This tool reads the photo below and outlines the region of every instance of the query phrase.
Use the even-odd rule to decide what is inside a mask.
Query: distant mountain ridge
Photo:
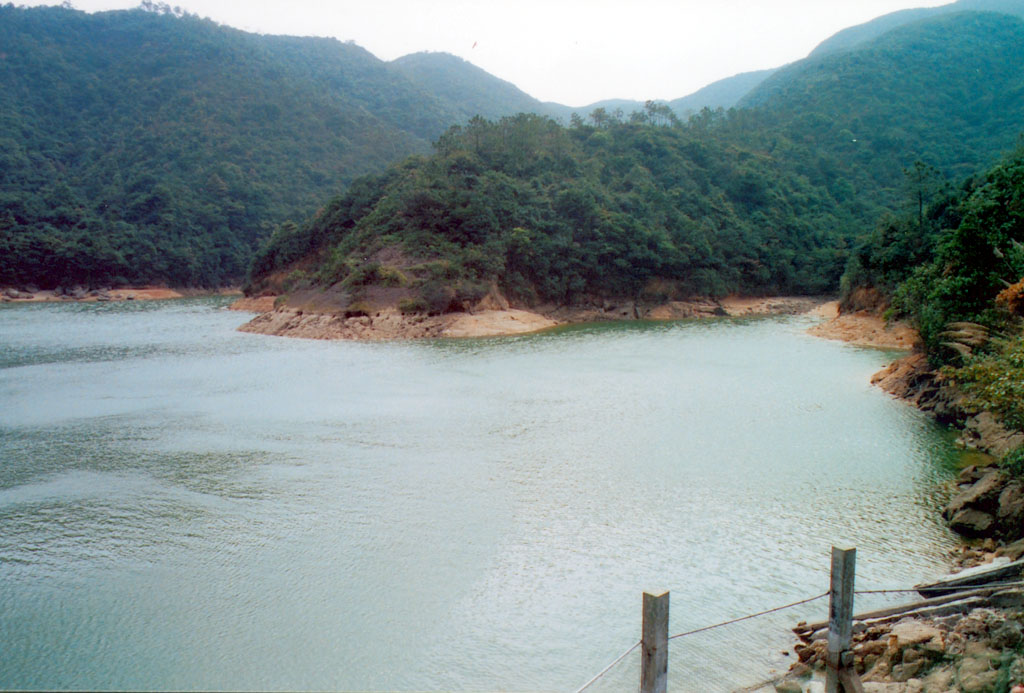
[[[944,14],[966,11],[995,12],[1020,16],[1024,16],[1024,0],[957,0],[957,2],[942,6],[902,10],[884,15],[865,23],[842,30],[821,43],[810,53],[808,57],[816,57],[852,48],[878,37],[896,28],[910,23]]]
[[[434,140],[451,127],[480,114],[492,119],[524,111],[557,117],[564,122],[598,108],[646,119],[644,103],[609,99],[579,110],[544,102],[463,60],[444,54],[413,54],[385,64],[360,47],[330,39],[254,35],[197,18],[136,10],[90,14],[58,7],[17,8],[9,4],[0,7],[0,283],[90,283],[160,281],[178,285],[219,284],[240,279],[255,248],[280,225],[306,218],[360,175],[377,172],[411,154],[428,154]],[[928,21],[948,21],[939,28],[904,23],[868,41],[862,38],[887,27],[891,17],[822,43],[819,54],[782,69],[734,76],[668,105],[686,111],[727,105],[755,82],[742,105],[770,108],[767,115],[730,114],[731,128],[746,122],[759,133],[783,132],[796,143],[813,139],[844,163],[852,140],[875,148],[865,165],[888,190],[904,164],[894,151],[945,152],[938,164],[957,174],[988,161],[994,148],[1006,148],[1020,123],[1019,84],[1000,72],[997,93],[963,79],[962,69],[981,52],[1016,66],[1015,47],[1024,42],[1012,17],[979,14],[958,26],[960,14],[940,12]],[[933,132],[917,131],[915,113],[886,111],[858,100],[874,94],[901,104],[920,103],[921,113],[939,120]],[[920,40],[942,65],[900,55],[900,42]],[[1015,10],[1024,0],[962,0],[949,8],[982,5]],[[840,77],[867,85],[861,90],[837,92]],[[866,65],[893,77],[910,68],[905,80],[884,83]],[[853,188],[878,185],[849,173]],[[946,102],[918,98],[918,93],[942,96],[953,89]],[[777,148],[768,138],[754,148]],[[986,34],[1002,38],[985,47]],[[903,120],[915,126],[901,134]]]
[[[536,116],[523,115],[494,122],[479,119],[445,133],[431,157],[411,159],[336,199],[326,211],[289,232],[276,234],[256,255],[249,292],[298,292],[300,309],[307,296],[333,292],[332,314],[359,315],[396,307],[410,313],[457,311],[480,300],[493,288],[524,304],[597,305],[625,300],[654,303],[699,295],[757,292],[819,292],[834,289],[851,247],[884,216],[898,211],[910,201],[941,195],[943,178],[959,180],[990,165],[1014,145],[1024,121],[1024,19],[983,11],[940,14],[901,26],[856,47],[804,60],[779,71],[754,91],[761,99],[747,108],[701,112],[686,122],[673,121],[655,107],[628,119],[575,119],[568,129]]]
[[[441,52],[418,52],[401,57],[388,64],[418,86],[443,102],[458,115],[459,120],[466,121],[477,115],[491,119],[519,112],[528,112],[559,117],[564,115],[564,107],[545,104],[527,94],[511,83],[494,76],[469,62],[450,54]]]
[[[749,92],[776,71],[776,68],[767,69],[742,73],[714,82],[687,96],[667,102],[669,106],[681,117],[687,117],[705,108],[716,109],[720,108],[727,109],[733,107]]]

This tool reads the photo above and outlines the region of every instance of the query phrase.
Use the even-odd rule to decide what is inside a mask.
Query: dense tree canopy
[[[540,116],[521,115],[494,122],[476,117],[466,127],[453,127],[437,141],[435,155],[408,160],[380,177],[363,180],[305,225],[281,230],[258,254],[252,270],[255,283],[315,254],[314,280],[324,286],[345,281],[360,270],[358,260],[386,246],[399,246],[410,257],[446,263],[447,280],[454,284],[496,283],[511,296],[525,302],[549,301],[570,303],[584,295],[636,296],[655,278],[672,280],[674,293],[720,295],[741,291],[820,293],[835,284],[844,258],[840,229],[853,230],[849,213],[824,190],[782,169],[774,159],[733,146],[704,126],[655,126],[641,113],[631,123],[595,119],[568,129]]]
[[[572,119],[568,129],[538,116],[497,117],[502,109],[532,101],[516,89],[460,61],[421,55],[387,65],[355,46],[332,40],[249,35],[186,14],[135,10],[90,15],[63,8],[20,8],[0,6],[0,283],[68,284],[161,281],[177,285],[218,285],[240,279],[259,245],[275,232],[252,266],[253,279],[316,264],[316,282],[347,281],[360,262],[355,252],[396,243],[418,257],[447,264],[448,282],[498,282],[522,300],[568,300],[587,292],[637,293],[654,278],[669,278],[676,292],[819,292],[834,287],[850,246],[882,213],[899,211],[908,198],[906,171],[919,159],[939,179],[958,179],[989,164],[1013,145],[1024,110],[1024,22],[1005,15],[965,13],[909,24],[847,51],[808,59],[781,71],[748,98],[748,108],[700,112],[683,123],[667,105],[651,102],[630,115],[611,106]],[[445,131],[485,104],[498,109],[491,117]],[[888,230],[915,247],[912,225]],[[418,152],[379,178],[358,179]],[[309,218],[333,193],[346,194]]]

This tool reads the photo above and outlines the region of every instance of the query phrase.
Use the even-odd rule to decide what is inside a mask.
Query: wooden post
[[[841,687],[849,693],[857,687],[851,683],[856,675],[849,676],[852,663],[850,655],[854,601],[855,549],[840,549],[833,546],[831,557],[831,570],[829,616],[829,627],[826,675],[826,693],[840,693]]]
[[[641,693],[667,693],[669,599],[669,591],[655,593],[643,592],[643,610],[641,652]]]

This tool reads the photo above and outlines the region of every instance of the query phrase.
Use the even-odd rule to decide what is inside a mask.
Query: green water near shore
[[[226,299],[79,305],[46,304],[0,308],[0,643],[0,688],[511,690],[574,690],[638,638],[641,590],[671,588],[673,634],[825,592],[831,544],[858,547],[858,588],[906,586],[945,572],[953,540],[936,512],[959,455],[946,434],[922,414],[870,387],[868,378],[890,355],[807,337],[808,317],[578,326],[514,338],[377,344],[292,340],[237,333],[248,316],[223,310]],[[669,672],[672,690],[726,690],[753,682],[788,662],[789,625],[824,614],[820,604],[674,642]],[[596,691],[635,686],[633,657],[611,673]]]

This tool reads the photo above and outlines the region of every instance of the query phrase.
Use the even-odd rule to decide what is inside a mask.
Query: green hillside
[[[779,70],[739,104],[758,113],[764,134],[785,133],[798,149],[777,155],[826,162],[829,170],[819,168],[822,174],[857,192],[868,219],[899,205],[903,195],[903,170],[917,159],[935,167],[944,178],[960,179],[988,165],[1013,147],[1021,130],[1024,107],[1024,20],[992,13],[957,13],[909,24],[850,51],[808,59]]]
[[[310,216],[362,175],[380,172],[411,154],[427,155],[435,138],[481,111],[494,122],[475,121],[457,136],[539,127],[534,119],[499,119],[517,109],[561,113],[464,61],[441,54],[413,54],[388,65],[356,46],[333,40],[252,35],[188,15],[140,10],[89,14],[62,8],[20,8],[6,4],[0,13],[0,284],[163,282],[174,285],[215,285],[241,280],[255,250],[276,230],[279,239],[306,233],[314,256],[326,249],[311,233]],[[955,13],[905,25],[848,50],[807,59],[776,72],[730,112],[703,111],[681,124],[667,104],[620,102],[636,110],[597,108],[564,131],[551,122],[573,165],[567,170],[507,171],[502,162],[475,152],[474,175],[499,174],[545,194],[530,199],[545,211],[545,237],[574,224],[555,203],[560,192],[584,184],[601,214],[623,215],[611,224],[624,240],[623,255],[585,252],[572,262],[630,263],[631,234],[672,238],[649,269],[603,286],[590,279],[553,279],[591,291],[632,291],[650,278],[668,279],[679,291],[815,291],[835,285],[845,249],[883,212],[899,209],[906,197],[903,170],[919,159],[953,180],[971,174],[1014,145],[1024,111],[1024,22],[1002,14]],[[437,172],[449,151],[396,168],[424,167],[402,190],[428,185],[460,189]],[[254,277],[285,270],[300,257],[265,252]],[[536,277],[515,289],[520,295],[554,299],[558,296]],[[518,226],[540,234],[538,223],[514,215],[501,218],[501,235]],[[470,272],[458,277],[517,285],[499,272]],[[468,189],[459,193],[478,205],[491,204],[488,192]],[[643,187],[628,176],[650,178]]]
[[[558,108],[550,108],[511,84],[494,76],[462,59],[446,53],[421,52],[404,56],[389,63],[416,85],[447,103],[456,113],[459,120],[464,122],[477,115],[487,118],[496,118],[521,112],[527,112],[555,116],[563,115]]]
[[[137,11],[88,14],[60,8],[19,9],[7,4],[0,14],[0,283],[33,282],[40,284],[162,281],[177,285],[219,285],[243,275],[253,249],[277,222],[308,216],[327,195],[354,178],[428,146],[427,142],[453,121],[454,115],[364,50],[332,40],[255,36],[193,17]]]
[[[733,147],[705,129],[611,122],[600,128],[583,124],[567,129],[539,116],[522,115],[495,122],[477,119],[442,136],[432,157],[410,159],[381,176],[361,181],[302,227],[281,230],[255,259],[251,292],[282,287],[339,286],[350,289],[355,303],[367,286],[402,286],[410,289],[409,297],[433,313],[481,296],[493,285],[520,303],[552,302],[570,304],[585,297],[612,296],[664,298],[743,291],[815,293],[828,289],[838,278],[844,257],[833,229],[850,226],[844,210],[822,190],[804,179],[781,170],[772,158]],[[381,254],[402,258],[398,264],[377,262]]]
[[[737,292],[820,292],[835,288],[847,248],[886,211],[898,210],[910,199],[904,171],[920,158],[938,169],[939,175],[958,176],[989,164],[1015,143],[1024,110],[1024,22],[1004,15],[969,13],[949,15],[902,27],[854,51],[804,61],[769,80],[748,109],[701,113],[685,123],[675,120],[666,104],[654,104],[625,118],[577,119],[569,130],[535,117],[476,122],[443,137],[433,157],[411,160],[332,203],[324,214],[298,228],[280,232],[256,259],[252,289],[279,288],[285,275],[305,286],[343,286],[352,290],[394,280],[394,275],[362,260],[391,247],[420,269],[406,277],[424,304],[436,311],[439,287],[452,296],[493,284],[524,303],[547,301],[568,303],[595,295],[656,297]]]
[[[733,107],[745,96],[776,71],[773,69],[765,69],[738,74],[712,83],[687,96],[670,101],[668,105],[681,117],[687,117],[705,108],[714,110],[719,108],[728,109]]]
[[[1020,16],[1024,16],[1024,0],[960,0],[947,5],[901,10],[884,15],[865,23],[842,30],[820,44],[812,51],[809,57],[818,57],[855,48],[864,43],[875,39],[901,26],[945,14],[968,11],[979,12],[995,12]]]

